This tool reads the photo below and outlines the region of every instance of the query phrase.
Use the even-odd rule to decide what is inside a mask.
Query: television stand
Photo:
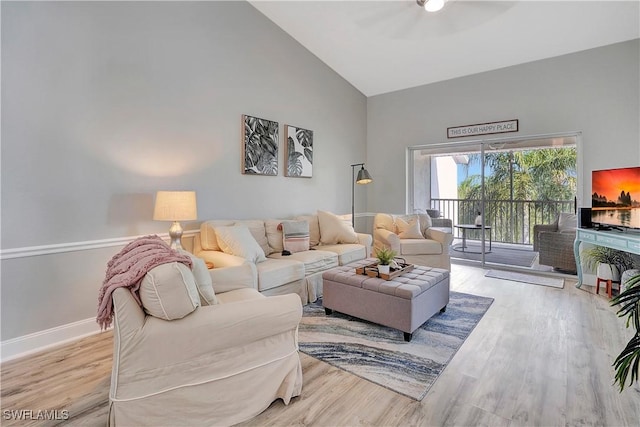
[[[574,243],[574,255],[576,259],[576,264],[578,277],[578,281],[576,287],[580,288],[582,285],[582,272],[579,253],[579,246],[580,242],[585,242],[640,255],[640,235],[636,234],[597,230],[595,229],[584,229],[578,228],[576,232],[576,237]]]

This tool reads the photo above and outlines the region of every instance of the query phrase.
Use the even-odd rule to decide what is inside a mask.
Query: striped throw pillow
[[[306,221],[286,221],[281,223],[283,234],[283,244],[284,250],[293,253],[309,250],[310,244],[309,223]]]

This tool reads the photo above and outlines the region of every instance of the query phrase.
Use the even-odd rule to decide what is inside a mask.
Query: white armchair
[[[266,297],[254,289],[244,288],[237,284],[230,284],[234,290],[222,293],[215,284],[236,274],[226,274],[224,270],[244,268],[240,266],[211,270],[218,304],[199,307],[178,320],[166,320],[147,314],[137,303],[128,289],[122,288],[116,289],[112,296],[115,310],[114,341],[114,355],[110,395],[109,425],[232,425],[249,419],[266,409],[274,400],[281,398],[287,405],[291,398],[300,395],[302,386],[302,371],[298,352],[297,329],[302,313],[301,299],[295,294]],[[164,310],[171,301],[161,301]]]
[[[447,269],[451,270],[449,247],[453,240],[453,234],[432,227],[432,219],[426,214],[398,215],[379,213],[374,216],[373,234],[374,245],[374,256],[376,250],[385,247],[393,250],[408,262],[414,264]]]

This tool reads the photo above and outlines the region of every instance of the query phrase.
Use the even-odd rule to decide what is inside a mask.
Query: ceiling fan
[[[354,23],[358,29],[369,32],[371,39],[386,38],[408,40],[426,40],[442,37],[469,30],[495,18],[515,5],[516,1],[488,0],[477,1],[467,0],[397,0],[395,1],[376,1],[344,2],[357,9],[357,13],[353,13]],[[422,13],[416,8],[416,4],[425,10],[436,7],[438,2],[443,7],[436,13]]]

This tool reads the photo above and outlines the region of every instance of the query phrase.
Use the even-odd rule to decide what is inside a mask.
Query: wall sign
[[[512,120],[476,124],[447,128],[447,138],[457,138],[470,136],[492,134],[512,132],[518,132],[518,122],[517,118]]]

